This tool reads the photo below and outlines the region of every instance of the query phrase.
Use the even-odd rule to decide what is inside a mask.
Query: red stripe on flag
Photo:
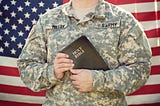
[[[1,70],[0,73],[0,75],[15,76],[18,76],[19,78],[18,74],[19,76],[18,69],[17,68],[11,69],[13,68],[2,66],[0,66],[0,70]],[[151,69],[151,71],[152,69],[151,74],[160,74],[160,66],[152,66]],[[2,69],[6,68],[4,69],[10,70],[14,70],[14,72],[7,71],[5,70],[6,71],[3,70],[2,72],[1,68]],[[155,53],[154,56],[157,52],[159,55],[159,52],[157,51],[152,53]],[[8,68],[9,69],[7,69],[7,68]]]
[[[139,3],[151,2],[155,2],[157,0],[104,0],[114,4],[118,5],[122,4],[126,4]]]
[[[146,104],[133,105],[128,105],[131,106],[160,106],[160,102],[158,103]]]
[[[157,0],[104,0],[109,2],[117,5],[124,4],[138,3],[152,2],[155,2]],[[63,3],[66,3],[71,0],[63,0]]]
[[[145,85],[136,91],[129,95],[129,96],[133,95],[137,95],[148,94],[153,94],[160,93],[160,84],[155,84],[157,85]]]
[[[160,47],[153,47],[151,48],[152,52],[152,56],[156,56],[160,55]]]
[[[19,77],[20,76],[18,70],[19,69],[14,67],[0,66],[0,71],[1,69],[0,74],[1,75],[6,75],[11,76],[15,76]]]
[[[154,75],[158,74],[156,75],[160,74],[160,65],[156,66],[152,66],[151,68],[151,71],[150,75]]]
[[[146,12],[136,13],[132,13],[137,20],[140,21],[146,21],[159,20],[160,18],[160,11],[156,12]]]
[[[0,100],[0,106],[43,106],[40,104],[35,104],[31,103],[33,104],[27,103],[22,103],[18,102],[4,101]]]
[[[13,69],[9,67],[1,66],[0,67],[0,71],[1,69],[0,74],[1,75],[14,76],[18,76],[19,77],[18,69],[17,68],[13,68]],[[151,75],[154,74],[160,74],[160,66],[152,66],[151,69]],[[159,54],[159,52],[157,51],[152,50],[152,51],[154,55]],[[15,70],[13,72],[8,70]],[[157,47],[159,51],[159,49],[160,47]],[[2,70],[2,69],[6,69],[7,70]],[[154,48],[153,47],[153,49],[154,49]]]
[[[145,32],[147,36],[147,38],[151,38],[160,37],[160,28],[155,29],[146,31]]]
[[[66,3],[70,0],[63,0],[63,3]]]
[[[45,96],[46,91],[36,92],[34,92],[29,89],[25,87],[20,87],[16,86],[6,85],[0,84],[0,92],[14,94],[28,95],[37,96]]]

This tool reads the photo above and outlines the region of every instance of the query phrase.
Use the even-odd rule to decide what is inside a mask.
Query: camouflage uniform
[[[21,77],[23,81],[31,90],[36,91],[47,90],[46,96],[46,100],[43,106],[111,106],[127,106],[125,95],[133,92],[139,88],[144,85],[149,76],[150,70],[150,63],[151,53],[149,45],[144,32],[141,27],[132,15],[116,6],[102,0],[99,0],[99,2],[94,13],[92,12],[86,15],[84,19],[80,21],[76,19],[73,13],[72,6],[71,2],[68,3],[51,10],[44,14],[39,20],[37,24],[33,27],[29,37],[28,38],[25,46],[19,58],[18,63],[19,70]],[[59,80],[55,76],[53,68],[54,66],[53,61],[56,53],[76,39],[82,35],[80,34],[84,34],[89,39],[99,52],[102,57],[109,66],[110,70],[106,71],[98,70],[91,70],[94,79],[93,84],[93,89],[91,92],[85,93],[78,92],[71,83],[71,81],[69,78],[69,72],[66,73],[63,79]]]

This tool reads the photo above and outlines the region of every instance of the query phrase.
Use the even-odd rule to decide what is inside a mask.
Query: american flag
[[[29,106],[41,106],[45,99],[45,91],[39,92],[37,93],[33,92],[26,87],[25,86],[20,79],[16,63],[18,57],[25,43],[25,41],[30,31],[32,26],[36,23],[38,19],[42,14],[50,9],[58,6],[64,3],[68,2],[68,0],[0,0],[0,106]],[[119,6],[123,8],[132,13],[135,17],[143,25],[146,34],[149,40],[152,50],[152,58],[151,60],[152,64],[150,77],[145,85],[135,92],[127,96],[126,97],[129,106],[160,106],[160,0],[107,0],[107,1]]]

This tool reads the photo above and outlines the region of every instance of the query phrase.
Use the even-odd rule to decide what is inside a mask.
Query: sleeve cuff
[[[57,78],[56,78],[53,68],[53,64],[50,64],[48,67],[48,79],[51,84],[58,84],[63,82],[59,79]]]
[[[104,85],[105,81],[104,72],[100,70],[101,71],[93,70],[92,70],[93,84],[93,91],[103,91],[104,89]]]

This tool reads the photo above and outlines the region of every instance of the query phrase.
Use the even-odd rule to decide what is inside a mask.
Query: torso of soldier
[[[74,14],[70,4],[66,4],[59,7],[55,9],[51,10],[43,16],[41,17],[41,21],[44,27],[43,28],[45,32],[45,37],[47,48],[47,62],[52,62],[56,53],[58,52],[68,45],[76,39],[80,37],[81,35],[85,35],[91,42],[95,47],[100,54],[101,56],[111,69],[115,69],[118,65],[117,56],[118,52],[117,50],[120,37],[122,23],[121,22],[121,14],[120,16],[118,12],[115,12],[117,8],[116,7],[109,4],[101,1],[95,8],[95,11],[92,10],[91,12],[87,13],[84,18],[80,20],[76,18]],[[69,78],[69,73],[66,73],[63,79],[62,78],[62,82],[48,90],[47,91],[47,96],[46,94],[47,99],[45,103],[44,102],[44,106],[125,106],[127,105],[123,94],[117,91],[107,92],[102,92],[94,91],[87,93],[82,93],[77,91],[71,83],[71,81]]]

